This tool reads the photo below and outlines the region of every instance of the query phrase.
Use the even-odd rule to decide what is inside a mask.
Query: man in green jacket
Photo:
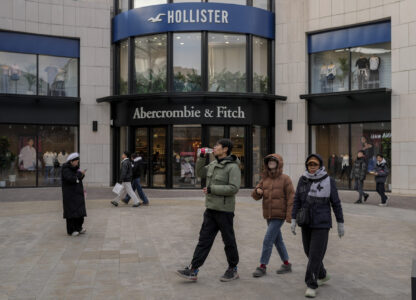
[[[241,177],[240,162],[236,156],[231,154],[233,144],[231,140],[227,139],[220,139],[215,146],[213,152],[216,159],[206,166],[206,161],[204,149],[201,149],[201,154],[197,161],[196,166],[197,177],[206,178],[206,186],[203,190],[205,197],[205,203],[206,209],[204,213],[204,218],[200,232],[199,241],[196,247],[191,264],[184,269],[178,270],[177,274],[181,277],[192,281],[196,281],[199,267],[202,266],[208,255],[218,232],[220,230],[225,246],[225,251],[228,263],[228,268],[220,280],[224,282],[238,279],[237,266],[239,259],[233,226],[233,222],[235,206],[235,196],[239,189],[241,182]]]

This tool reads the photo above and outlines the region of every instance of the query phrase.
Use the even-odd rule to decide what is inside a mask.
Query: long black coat
[[[62,183],[63,205],[63,217],[69,219],[67,218],[72,218],[87,217],[85,204],[84,191],[82,180],[84,177],[83,173],[77,171],[79,167],[74,167],[68,162],[62,165]]]

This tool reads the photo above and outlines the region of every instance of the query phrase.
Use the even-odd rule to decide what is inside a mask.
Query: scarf
[[[330,197],[331,189],[330,178],[327,173],[324,166],[322,167],[313,174],[312,174],[307,171],[302,175],[312,182],[308,195],[309,202],[319,202],[324,203],[328,201]]]

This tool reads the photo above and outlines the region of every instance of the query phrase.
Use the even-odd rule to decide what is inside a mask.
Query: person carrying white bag
[[[116,207],[118,206],[121,199],[125,199],[123,198],[128,194],[134,202],[133,207],[140,207],[140,202],[133,189],[131,184],[132,178],[132,168],[130,158],[130,154],[127,150],[122,155],[121,169],[120,174],[120,178],[118,184],[122,186],[121,192],[119,186],[115,186],[113,190],[118,196],[110,203]]]

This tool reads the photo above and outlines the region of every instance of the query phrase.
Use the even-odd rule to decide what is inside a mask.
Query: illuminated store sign
[[[113,43],[131,36],[139,36],[171,31],[175,32],[188,31],[206,31],[229,32],[249,34],[253,34],[262,37],[274,39],[274,13],[258,8],[248,6],[218,3],[175,3],[150,6],[133,9],[119,14],[113,20]]]

